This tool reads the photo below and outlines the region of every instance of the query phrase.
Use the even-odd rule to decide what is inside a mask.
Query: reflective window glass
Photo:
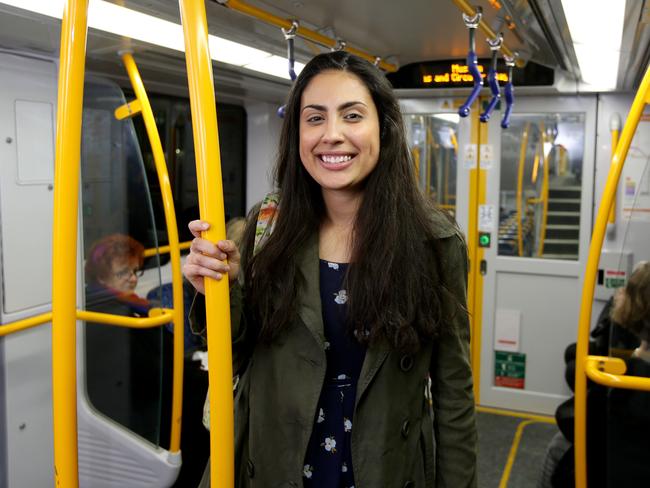
[[[158,235],[154,221],[151,198],[142,158],[131,119],[116,120],[114,110],[126,102],[119,87],[106,81],[89,79],[85,84],[81,160],[84,267],[85,275],[85,308],[90,311],[134,317],[146,317],[151,308],[159,305],[161,283],[159,261],[155,255],[145,267],[144,250],[158,246]],[[161,441],[161,425],[169,425],[169,392],[163,393],[163,385],[170,385],[172,334],[163,327],[138,329],[86,322],[83,339],[85,347],[85,381],[88,400],[98,412],[158,446]]]
[[[502,131],[501,148],[500,195],[498,251],[500,255],[553,259],[577,260],[579,253],[582,172],[584,152],[585,122],[584,114],[558,113],[554,114],[518,114],[512,116],[510,129]]]
[[[451,113],[441,113],[439,114],[415,115],[405,115],[405,121],[407,126],[412,158],[418,178],[419,186],[426,196],[430,198],[453,215],[456,207],[456,184],[458,144],[457,139],[459,116]]]

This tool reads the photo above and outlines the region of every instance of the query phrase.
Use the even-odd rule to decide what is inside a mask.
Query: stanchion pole
[[[52,298],[52,384],[55,487],[60,488],[78,488],[77,414],[76,379],[76,288],[78,205],[81,139],[88,0],[68,0],[65,5],[62,21],[57,111],[54,192]]]
[[[184,34],[197,172],[198,194],[201,219],[210,223],[210,229],[203,233],[203,237],[211,241],[225,240],[225,218],[215,98],[211,60],[208,44],[208,31],[204,0],[180,0],[180,8]],[[227,278],[219,281],[205,279],[206,314],[209,361],[209,374],[211,481],[212,487],[229,488],[234,487],[234,446],[231,331],[230,326],[229,287]]]

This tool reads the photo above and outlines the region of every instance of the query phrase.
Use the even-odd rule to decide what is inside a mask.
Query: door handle
[[[485,275],[487,274],[487,261],[484,259],[483,258],[480,262],[480,274],[484,276]]]

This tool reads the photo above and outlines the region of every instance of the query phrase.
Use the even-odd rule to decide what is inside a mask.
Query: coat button
[[[247,473],[250,479],[254,477],[254,465],[252,461],[250,460],[248,460],[247,465]]]
[[[413,481],[408,481],[404,484],[403,488],[414,488],[415,484]]]
[[[400,367],[403,372],[407,372],[411,370],[413,366],[414,362],[413,357],[410,355],[404,355],[400,360]]]
[[[408,437],[410,429],[410,423],[408,419],[404,421],[401,428],[401,433],[402,437],[406,439]]]

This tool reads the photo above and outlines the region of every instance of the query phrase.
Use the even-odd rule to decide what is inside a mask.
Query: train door
[[[486,177],[480,181],[477,220],[477,245],[482,252],[479,262],[481,286],[477,286],[475,298],[483,303],[474,309],[480,314],[480,326],[475,328],[474,342],[480,341],[479,404],[486,406],[549,414],[571,394],[564,379],[564,351],[568,345],[575,342],[581,289],[591,230],[594,171],[594,146],[585,142],[595,140],[596,114],[596,97],[519,97],[508,129],[500,129],[498,117],[494,117],[481,133],[480,166]]]
[[[173,334],[163,326],[141,329],[86,322],[78,332],[78,381],[79,483],[83,487],[127,486],[171,486],[180,469],[180,456],[166,451],[169,446]],[[160,265],[158,255],[142,260],[143,250],[158,248],[158,233],[145,169],[132,121],[128,119],[118,120],[114,114],[116,108],[126,103],[120,87],[104,80],[91,78],[85,82],[81,166],[82,257],[79,266],[85,271],[83,297],[86,310],[132,317],[147,317],[151,308],[163,305]]]
[[[564,348],[575,340],[582,274],[588,250],[593,202],[594,148],[584,142],[595,137],[595,97],[537,98],[518,98],[509,129],[501,129],[499,111],[495,112],[488,124],[479,123],[478,116],[483,100],[475,104],[469,118],[459,118],[457,108],[464,100],[452,98],[404,99],[400,101],[409,134],[412,155],[422,190],[443,208],[453,214],[467,238],[470,255],[468,302],[472,326],[472,361],[477,402],[481,405],[550,414],[570,393],[564,381]]]
[[[133,329],[100,324],[77,322],[77,370],[79,486],[98,488],[111,486],[150,487],[171,486],[180,469],[180,453],[169,453],[171,333],[163,328]],[[126,102],[120,89],[112,83],[97,79],[86,80],[81,156],[80,242],[77,269],[77,308],[119,315],[147,315],[147,310],[161,302],[160,270],[157,255],[144,262],[124,260],[123,239],[106,239],[120,235],[138,241],[136,248],[157,248],[157,235],[143,163],[131,120],[116,120],[114,110]],[[51,307],[52,269],[51,241],[56,103],[56,64],[50,60],[4,52],[0,54],[0,77],[2,84],[0,119],[0,249],[0,326],[50,311]],[[44,324],[0,337],[0,487],[49,486],[54,482],[52,422],[51,326]],[[124,290],[116,284],[119,279],[137,287]]]

